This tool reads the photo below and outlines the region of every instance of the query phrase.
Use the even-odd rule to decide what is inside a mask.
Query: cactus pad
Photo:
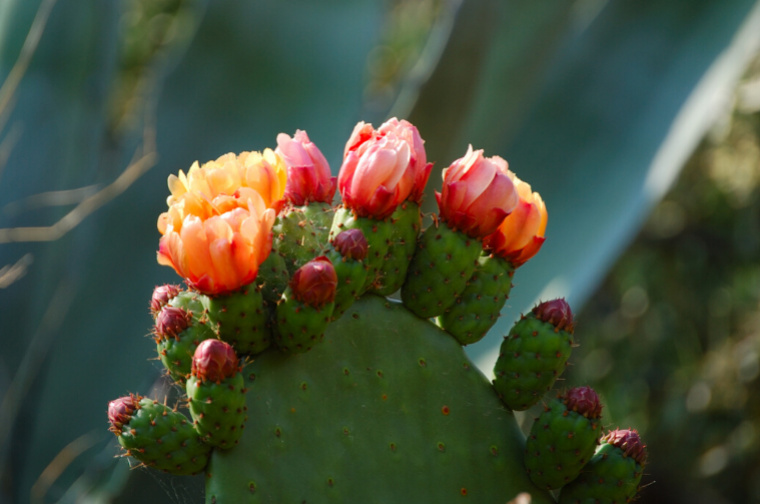
[[[145,465],[174,474],[181,475],[201,473],[207,464],[211,447],[201,442],[199,435],[193,428],[192,423],[181,413],[163,404],[148,398],[135,398],[135,409],[129,413],[129,419],[119,428],[113,429],[121,446],[126,450],[127,455],[134,457]]]
[[[646,450],[635,430],[616,430],[609,433],[603,438],[600,446],[579,477],[564,487],[560,495],[559,504],[621,504],[631,502],[638,491],[646,459]]]
[[[548,303],[543,303],[521,318],[504,338],[494,370],[495,377],[494,386],[504,403],[513,410],[524,410],[537,403],[550,388],[564,370],[574,342],[572,333],[538,317],[537,310]]]
[[[511,282],[514,269],[510,263],[498,256],[484,255],[479,258],[477,268],[469,280],[465,289],[452,305],[438,319],[438,324],[444,329],[455,337],[464,345],[471,344],[481,340],[498,319],[501,310],[506,302],[512,286]]]
[[[475,502],[508,502],[520,491],[530,491],[534,504],[551,503],[551,497],[531,484],[521,462],[524,439],[511,412],[502,406],[485,377],[469,361],[456,341],[439,329],[413,316],[399,305],[375,296],[365,296],[328,328],[324,342],[307,354],[291,355],[266,352],[245,368],[248,412],[255,425],[246,429],[240,443],[233,451],[215,451],[209,467],[206,498],[208,503],[308,502],[313,504],[335,502],[460,502],[464,494]]]

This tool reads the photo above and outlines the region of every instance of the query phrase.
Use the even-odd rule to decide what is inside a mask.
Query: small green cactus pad
[[[557,328],[550,323],[539,320],[532,312],[521,318],[504,338],[494,370],[495,377],[494,386],[504,403],[513,410],[524,410],[536,404],[551,387],[564,370],[573,345],[573,335],[569,332]]]
[[[439,326],[454,336],[463,345],[471,344],[481,340],[498,319],[500,312],[507,300],[512,286],[511,282],[514,269],[510,263],[499,256],[483,255],[479,258],[477,268],[469,280],[465,289],[456,300],[437,321]]]
[[[245,385],[242,373],[238,373],[217,383],[208,380],[204,381],[195,376],[188,377],[186,388],[190,412],[196,429],[201,435],[205,442],[218,448],[227,449],[235,446],[242,435],[247,417],[245,401]]]
[[[389,247],[393,240],[393,225],[389,218],[385,220],[377,220],[366,217],[355,217],[351,210],[340,206],[335,212],[333,223],[329,235],[330,242],[341,232],[350,229],[361,229],[369,245],[368,253],[365,262],[368,269],[368,273],[365,288],[362,292],[373,285],[378,278]]]
[[[446,224],[442,223],[427,228],[421,235],[404,284],[401,290],[401,296],[406,307],[421,318],[430,318],[442,315],[455,301],[464,290],[476,267],[482,251],[482,243],[462,233],[451,229]]]
[[[410,201],[406,201],[399,206],[390,217],[390,221],[392,228],[391,241],[375,282],[371,289],[374,293],[386,296],[390,295],[400,289],[406,277],[409,264],[415,252],[417,240],[421,227],[421,215],[419,205]]]
[[[557,489],[575,479],[594,453],[601,433],[601,421],[597,418],[588,418],[579,413],[567,409],[566,405],[559,400],[552,400],[546,410],[536,419],[526,440],[525,463],[532,481],[541,488]]]
[[[188,311],[191,316],[190,326],[175,337],[159,338],[157,342],[157,352],[162,363],[169,373],[172,379],[182,383],[190,373],[193,353],[199,344],[206,339],[217,337],[216,327],[208,318],[208,297],[202,294],[191,291],[183,291],[169,301],[168,305],[177,308],[181,308]]]
[[[203,443],[189,420],[181,413],[152,399],[142,398],[128,423],[124,425],[121,432],[117,435],[120,445],[127,450],[127,454],[135,458],[144,464],[177,475],[188,475],[202,472],[207,465],[211,447]]]
[[[333,211],[328,203],[311,203],[304,206],[288,206],[278,216],[272,229],[274,238],[273,249],[285,259],[286,266],[291,274],[304,264],[316,256],[320,255],[326,246],[329,229],[332,223]]]
[[[269,303],[277,303],[288,284],[290,277],[290,273],[288,269],[284,258],[273,250],[265,261],[260,266],[255,282],[262,294],[265,301]]]
[[[237,291],[226,295],[215,296],[209,298],[209,316],[212,321],[217,323],[219,327],[219,335],[221,339],[231,344],[239,355],[249,354],[253,355],[263,352],[271,345],[271,328],[269,322],[269,312],[266,306],[261,292],[255,284],[250,284]]]
[[[468,359],[457,342],[435,326],[412,315],[400,305],[375,296],[364,296],[327,329],[324,342],[308,353],[295,355],[266,352],[245,368],[249,423],[237,448],[227,451],[214,451],[207,475],[206,502],[219,504],[268,503],[426,502],[447,503],[462,502],[505,503],[523,491],[532,494],[532,504],[551,504],[554,499],[531,483],[522,462],[524,438],[511,412],[503,407],[488,381]]]
[[[607,443],[604,439],[589,462],[579,476],[563,488],[560,493],[559,504],[622,504],[632,502],[638,491],[643,472],[644,458],[629,455],[626,449]]]
[[[292,290],[289,286],[284,293],[275,310],[276,345],[281,349],[293,353],[302,353],[311,350],[313,346],[322,341],[324,332],[331,320],[334,307],[334,301],[317,308],[296,300]]]
[[[332,315],[333,319],[340,317],[359,297],[363,289],[367,276],[367,269],[363,261],[361,261],[342,256],[338,251],[331,247],[326,251],[325,255],[331,262],[334,266],[338,280],[335,294],[334,307]]]

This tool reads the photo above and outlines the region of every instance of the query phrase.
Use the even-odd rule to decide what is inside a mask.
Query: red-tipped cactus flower
[[[180,285],[166,284],[164,285],[158,286],[154,289],[150,303],[150,309],[152,314],[155,318],[164,306],[165,306],[175,297],[182,291]]]
[[[333,241],[334,246],[341,256],[359,261],[364,260],[368,252],[368,243],[364,234],[360,229],[349,229],[338,234]]]
[[[256,152],[225,155],[200,167],[195,162],[186,176],[181,170],[179,176],[169,176],[169,187],[172,194],[167,200],[170,209],[158,218],[158,229],[162,234],[157,255],[158,263],[173,267],[192,288],[211,295],[231,292],[253,281],[258,273],[258,267],[269,255],[272,240],[271,231],[276,211],[281,205],[286,183],[286,168],[282,159],[268,148],[263,155]]]
[[[504,219],[495,232],[484,239],[484,247],[507,260],[515,267],[522,265],[536,254],[545,240],[545,233],[548,217],[545,204],[537,192],[532,192],[530,185],[520,180],[509,172],[519,197],[519,202],[513,211]]]
[[[646,447],[643,443],[638,433],[635,429],[617,429],[608,433],[602,437],[602,441],[621,449],[626,457],[630,457],[642,466],[645,465],[647,456]]]
[[[337,186],[337,178],[332,176],[328,163],[322,153],[310,139],[305,131],[297,130],[292,138],[283,132],[276,137],[278,146],[275,152],[283,159],[287,168],[287,182],[284,195],[286,200],[295,205],[301,206],[313,202],[322,202],[331,203]]]
[[[574,326],[573,315],[569,305],[564,299],[559,298],[549,301],[543,302],[534,307],[533,312],[537,318],[543,321],[554,325],[557,330],[563,330],[572,334],[574,331]]]
[[[193,355],[191,373],[203,382],[208,381],[219,383],[223,380],[236,374],[239,369],[239,360],[232,346],[225,342],[217,339],[208,339],[199,344]]]
[[[346,206],[359,216],[383,219],[391,215],[398,205],[407,200],[419,202],[430,174],[432,164],[428,164],[423,141],[417,129],[409,122],[392,118],[375,130],[372,125],[362,122],[357,124],[345,147],[343,164],[338,177],[339,190]]]
[[[455,161],[447,168],[443,170],[443,181],[442,192],[436,194],[441,219],[451,228],[462,232],[473,238],[481,238],[494,232],[505,218],[516,206],[519,199],[510,175],[507,162],[499,156],[487,158],[483,156],[483,150],[474,151],[470,145],[465,156]]]
[[[597,419],[601,417],[602,406],[599,398],[596,392],[590,387],[583,386],[583,387],[570,388],[561,399],[566,406],[567,410],[576,412],[589,419]]]
[[[178,339],[180,333],[187,329],[192,321],[191,313],[181,307],[164,306],[158,314],[155,323],[155,332],[158,339],[164,339],[173,338]]]
[[[108,406],[108,418],[111,425],[111,430],[117,434],[121,432],[123,426],[129,422],[134,412],[138,407],[141,396],[129,395],[111,401]]]
[[[320,307],[334,300],[338,280],[334,267],[328,258],[324,256],[320,256],[307,263],[296,271],[293,275],[290,281],[290,286],[296,299],[303,303],[316,308]]]

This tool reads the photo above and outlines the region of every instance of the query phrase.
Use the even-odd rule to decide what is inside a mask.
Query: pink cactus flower
[[[294,205],[305,205],[311,202],[322,202],[331,203],[336,189],[336,177],[331,176],[330,168],[324,156],[314,143],[310,139],[305,131],[297,130],[292,138],[283,132],[276,137],[278,146],[275,152],[282,157],[287,167],[287,182],[285,190],[285,199]]]
[[[338,177],[338,186],[345,205],[357,215],[381,220],[391,215],[398,205],[408,200],[418,203],[421,198],[432,167],[427,161],[423,141],[417,129],[409,122],[392,118],[375,130],[372,125],[362,122],[357,124],[345,147],[343,164]]]
[[[441,219],[451,228],[462,232],[473,238],[481,238],[495,231],[504,219],[518,204],[518,196],[509,173],[507,161],[498,156],[487,158],[483,156],[483,150],[474,151],[470,145],[465,156],[455,161],[443,171],[443,183],[442,192],[436,194]]]

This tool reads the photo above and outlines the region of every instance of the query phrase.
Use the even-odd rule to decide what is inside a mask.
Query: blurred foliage
[[[579,344],[567,380],[571,383],[586,383],[597,388],[606,403],[605,417],[610,427],[638,427],[649,447],[651,463],[646,480],[653,482],[641,498],[646,502],[735,503],[760,501],[760,260],[760,106],[760,59],[756,60],[733,97],[735,105],[729,115],[718,123],[687,164],[677,184],[655,208],[638,237],[619,260],[578,317]]]
[[[0,278],[0,502],[190,502],[202,500],[203,478],[176,480],[126,468],[104,426],[107,400],[136,389],[164,397],[159,366],[150,360],[146,303],[154,284],[176,280],[172,272],[155,264],[156,217],[165,204],[167,174],[228,152],[272,147],[277,133],[306,129],[337,172],[345,140],[358,120],[379,122],[392,113],[418,124],[435,167],[430,186],[437,189],[440,170],[465,152],[468,143],[507,158],[516,172],[544,196],[550,213],[547,243],[539,256],[517,273],[511,310],[525,309],[537,296],[567,295],[575,306],[583,303],[715,118],[713,99],[732,87],[758,43],[760,2],[577,0],[572,1],[430,0],[390,1],[224,0],[6,0],[0,3]],[[703,147],[716,162],[705,178],[659,206],[643,236],[665,247],[631,260],[606,282],[606,304],[581,314],[581,352],[572,371],[587,373],[577,378],[607,384],[608,418],[645,429],[659,483],[645,496],[691,497],[691,474],[699,475],[706,495],[716,495],[754,473],[750,458],[756,438],[751,385],[756,384],[757,348],[751,332],[752,316],[739,316],[738,306],[757,304],[751,255],[757,248],[756,169],[736,162],[735,151]],[[485,370],[513,312],[471,353]],[[757,130],[756,116],[742,108],[728,135]],[[707,426],[698,443],[686,434],[684,419]],[[736,222],[715,209],[729,203],[743,216]],[[692,220],[703,221],[710,232],[686,233]],[[53,13],[35,30],[33,22],[38,12]],[[646,342],[634,360],[629,340]],[[653,270],[664,283],[659,291],[649,284]],[[699,447],[677,460],[684,443]],[[664,279],[678,272],[684,276],[666,287]],[[757,148],[746,132],[743,149]],[[680,304],[695,311],[681,318]],[[745,502],[758,496],[747,486]],[[626,394],[613,394],[613,386],[626,387]],[[732,260],[745,269],[727,270]]]

